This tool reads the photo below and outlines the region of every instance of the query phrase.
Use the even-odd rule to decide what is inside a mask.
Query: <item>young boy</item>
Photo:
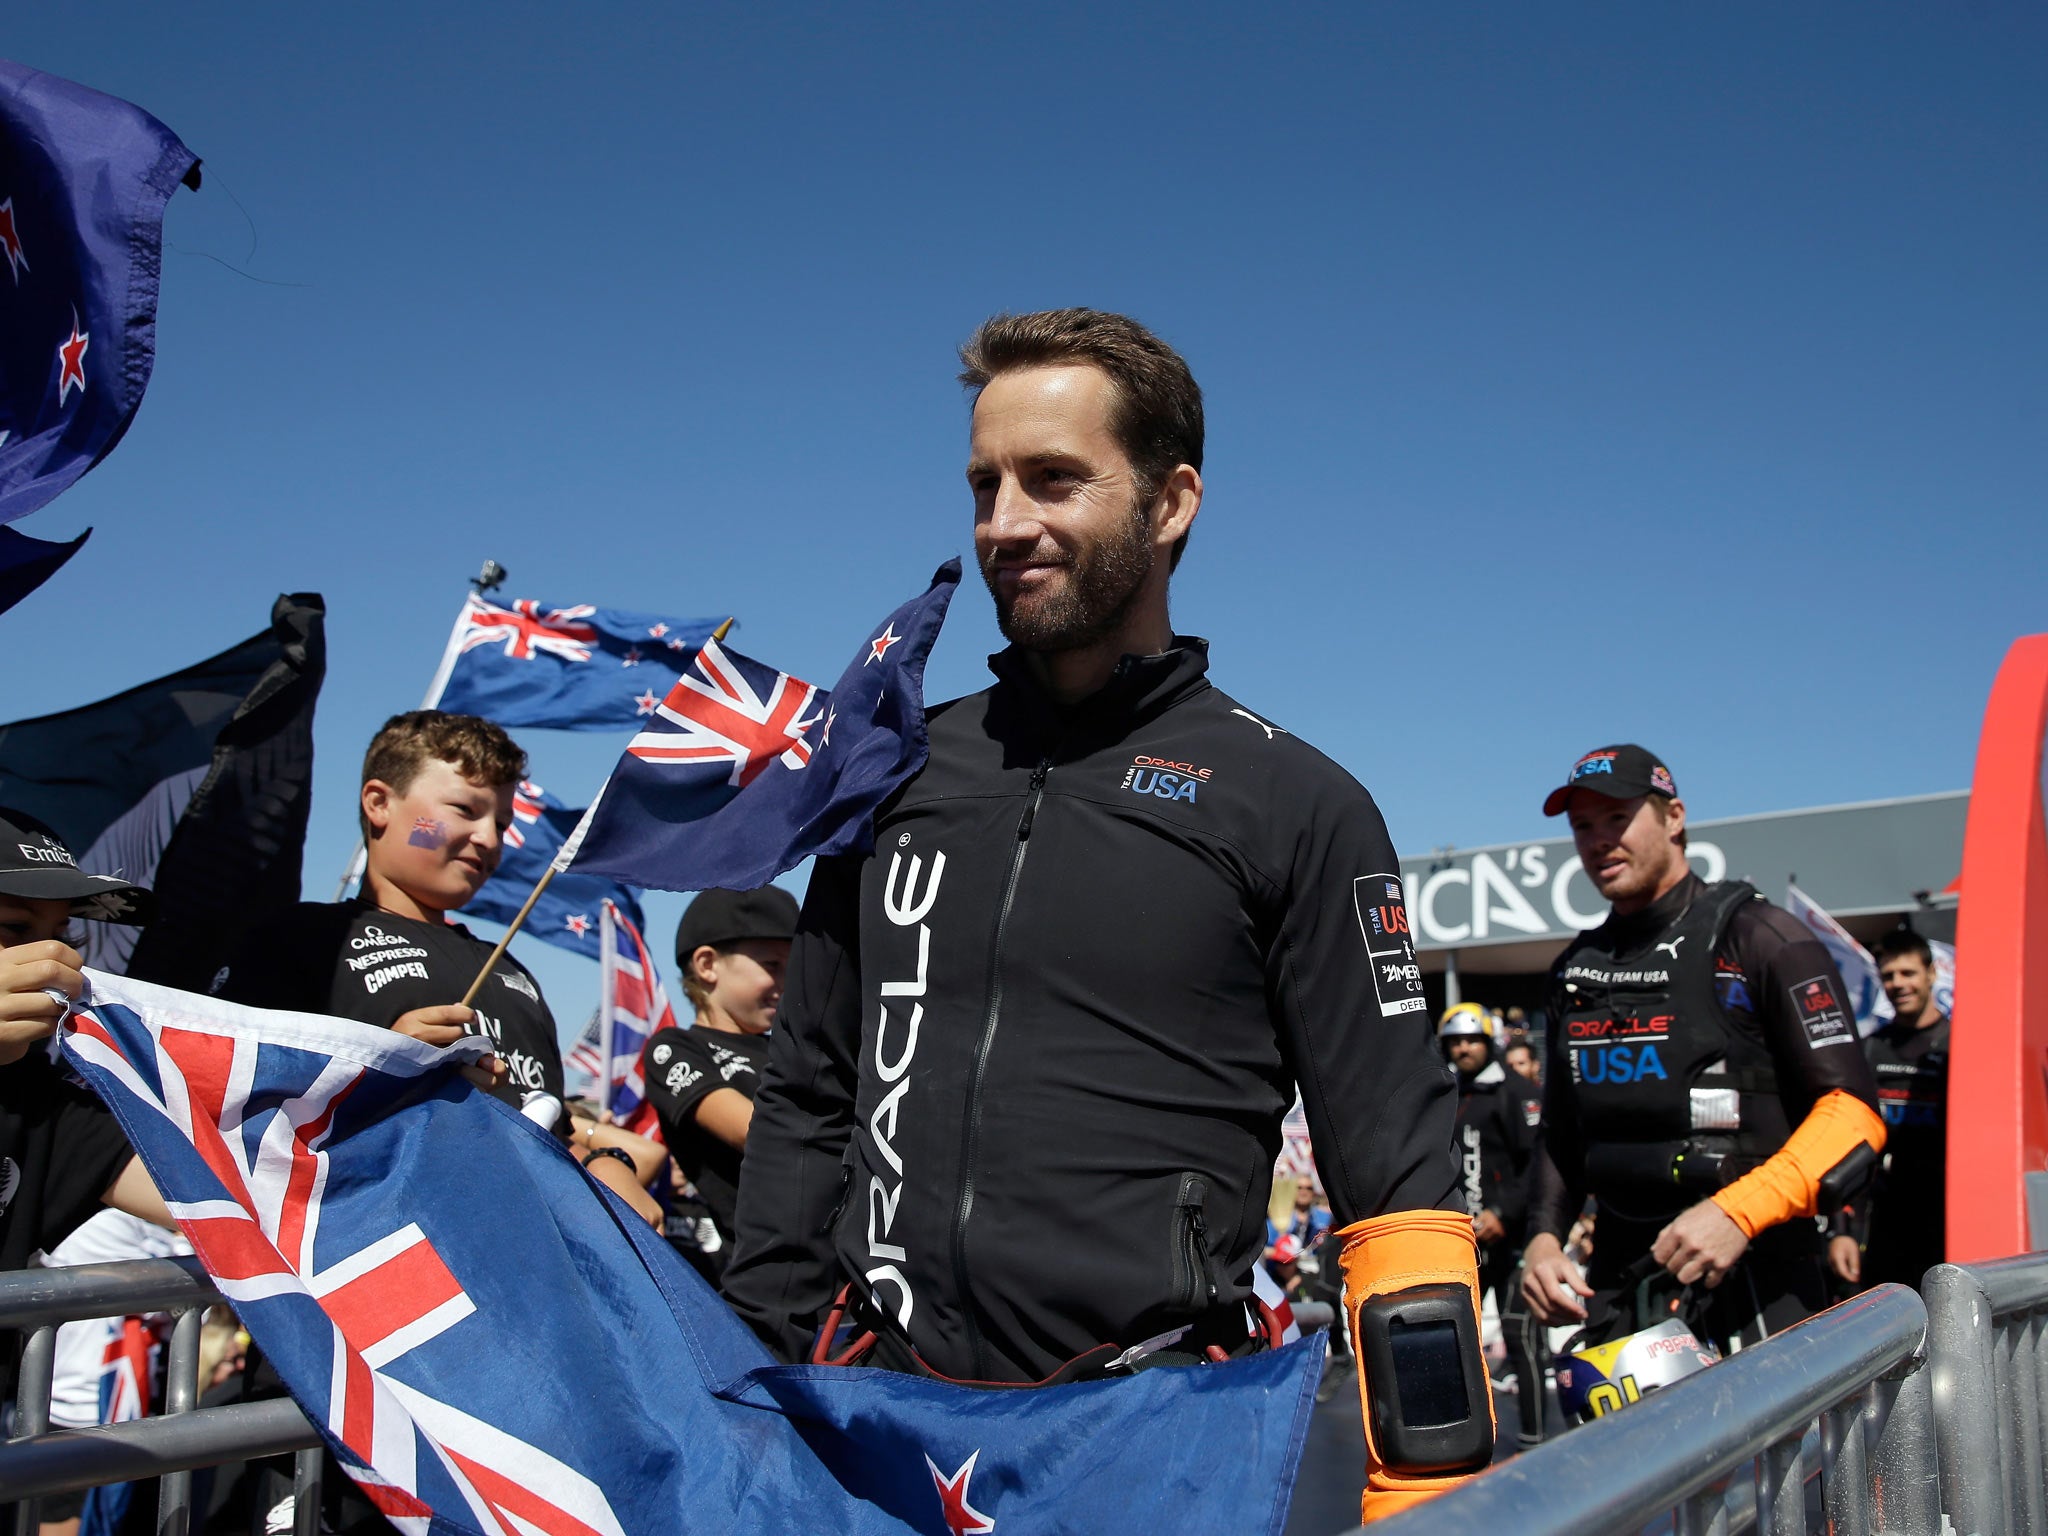
[[[647,1041],[645,1076],[669,1151],[698,1190],[713,1225],[698,1251],[685,1254],[715,1284],[731,1252],[742,1157],[790,947],[800,910],[794,897],[771,886],[748,892],[709,890],[692,901],[677,930],[676,953],[686,991],[696,1010],[692,1028],[659,1030]]]
[[[501,958],[472,1009],[458,1004],[494,947],[448,917],[471,899],[497,868],[515,786],[525,772],[526,756],[498,725],[477,717],[422,710],[394,716],[373,737],[363,764],[359,814],[368,853],[362,887],[354,900],[335,904],[302,903],[259,931],[214,981],[215,994],[253,1006],[328,1014],[385,1027],[443,1047],[472,1032],[493,1040],[502,1069],[490,1091],[516,1107],[527,1092],[562,1094],[562,1069],[554,1019],[534,979],[509,953]]]
[[[63,937],[74,918],[140,924],[153,912],[150,892],[114,877],[80,872],[70,851],[48,826],[20,812],[0,808],[0,1271],[24,1268],[35,1251],[51,1249],[105,1204],[168,1227],[173,1225],[156,1191],[112,1116],[89,1091],[68,1080],[51,1058],[47,1044],[67,1012],[59,997],[77,997],[83,985],[81,956]],[[11,1379],[10,1365],[0,1367],[0,1377]]]

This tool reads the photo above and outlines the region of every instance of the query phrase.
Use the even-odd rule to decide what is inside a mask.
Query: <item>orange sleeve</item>
[[[1476,1324],[1480,1311],[1476,1245],[1470,1218],[1462,1213],[1431,1211],[1398,1212],[1351,1224],[1334,1234],[1341,1240],[1340,1260],[1354,1340],[1364,1336],[1358,1312],[1370,1299],[1426,1285],[1459,1284],[1471,1290]],[[1365,1433],[1367,1476],[1361,1511],[1362,1523],[1389,1516],[1457,1485],[1462,1475],[1419,1477],[1391,1472],[1383,1463],[1373,1435],[1372,1388],[1362,1367],[1358,1374]],[[1492,1417],[1491,1394],[1486,1407]]]
[[[1816,1215],[1820,1179],[1862,1142],[1881,1153],[1887,1137],[1882,1118],[1863,1101],[1845,1090],[1837,1089],[1824,1094],[1780,1149],[1760,1166],[1710,1197],[1749,1236],[1797,1217]]]

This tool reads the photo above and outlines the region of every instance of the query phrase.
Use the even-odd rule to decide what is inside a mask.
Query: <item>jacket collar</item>
[[[1021,648],[1013,645],[989,657],[989,666],[1004,688],[1015,695],[1028,714],[1063,733],[1123,728],[1155,715],[1209,686],[1207,682],[1208,643],[1204,638],[1176,635],[1168,650],[1154,655],[1123,655],[1109,680],[1101,689],[1070,706],[1059,706],[1039,685]]]

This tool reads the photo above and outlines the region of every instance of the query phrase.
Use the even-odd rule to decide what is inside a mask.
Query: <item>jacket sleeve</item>
[[[1267,996],[1284,1054],[1299,1085],[1321,1175],[1339,1228],[1396,1211],[1460,1210],[1454,1142],[1456,1076],[1437,1049],[1420,983],[1395,853],[1378,810],[1367,793],[1347,776],[1313,795],[1297,831],[1267,961]]]
[[[844,1159],[854,1123],[861,1017],[859,974],[859,900],[863,858],[844,856],[816,862],[791,955],[767,1064],[755,1102],[739,1184],[735,1251],[720,1287],[737,1313],[784,1359],[800,1360],[841,1282],[830,1229],[844,1194]]]

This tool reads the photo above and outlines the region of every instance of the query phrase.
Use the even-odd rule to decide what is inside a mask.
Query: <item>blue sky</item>
[[[1331,753],[1375,792],[1403,851],[1539,835],[1539,796],[1588,745],[1639,738],[1667,756],[1697,818],[1965,786],[1984,699],[2010,640],[2044,627],[2048,195],[2048,11],[2013,5],[1324,5],[1270,11],[1202,6],[149,6],[108,2],[10,14],[7,54],[147,106],[205,158],[206,188],[171,205],[156,375],[134,428],[111,460],[24,527],[45,538],[98,529],[73,566],[0,622],[10,719],[97,698],[254,632],[280,589],[325,593],[331,646],[307,887],[324,897],[348,852],[359,750],[383,715],[418,702],[468,576],[487,555],[511,568],[510,594],[688,614],[737,613],[747,652],[813,676],[834,676],[867,626],[970,540],[954,347],[986,313],[1081,302],[1135,313],[1186,353],[1208,396],[1207,499],[1175,591],[1178,627],[1211,637],[1218,683]],[[978,587],[958,602],[929,674],[934,698],[981,687],[994,621]],[[538,776],[573,800],[599,782],[617,741],[528,733]],[[522,944],[570,1028],[595,996],[589,963]],[[664,950],[680,902],[655,898],[654,942]]]

